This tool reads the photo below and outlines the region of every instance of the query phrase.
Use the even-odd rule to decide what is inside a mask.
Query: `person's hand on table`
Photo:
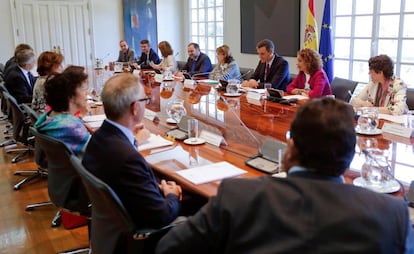
[[[151,134],[149,130],[145,129],[144,125],[142,123],[135,125],[133,133],[136,140],[137,140],[138,144],[142,144],[145,141],[149,139],[150,135]]]
[[[161,180],[161,184],[160,182],[159,187],[165,196],[167,196],[169,194],[173,194],[178,196],[180,201],[182,200],[182,189],[180,185],[178,185],[173,181],[171,181]]]
[[[243,81],[242,86],[243,87],[257,88],[259,85],[259,84],[256,80],[252,79],[248,80],[247,82],[247,80]]]
[[[178,81],[180,82],[184,81],[185,78],[183,73],[178,71],[174,73],[173,78],[174,76],[174,81]]]

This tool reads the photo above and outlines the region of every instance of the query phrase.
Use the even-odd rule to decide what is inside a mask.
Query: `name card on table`
[[[149,119],[147,120],[153,121],[158,120],[158,117],[156,113],[155,112],[148,109],[145,109],[144,114],[144,118]]]
[[[184,88],[194,89],[194,87],[195,81],[190,79],[185,79],[184,82]]]
[[[225,140],[224,140],[223,136],[217,134],[204,130],[200,132],[200,138],[201,138],[207,141],[206,142],[218,147],[223,143],[226,144]]]
[[[397,124],[385,123],[383,124],[382,130],[383,132],[408,138],[412,137],[414,134],[414,129],[408,128]]]
[[[247,94],[247,96],[246,96],[249,101],[249,99],[252,100],[257,100],[255,101],[259,100],[260,101],[263,95],[262,93],[252,92],[253,91],[248,91]]]

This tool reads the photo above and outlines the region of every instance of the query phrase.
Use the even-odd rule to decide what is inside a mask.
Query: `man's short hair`
[[[196,42],[192,42],[188,44],[188,47],[193,46],[196,50],[200,50],[200,48],[199,44],[195,43]]]
[[[144,90],[140,81],[138,77],[132,74],[126,73],[125,74],[121,74],[111,77],[105,84],[101,96],[104,107],[105,113],[108,119],[113,120],[117,120],[123,116],[129,109],[129,108],[134,101],[136,101],[145,96],[143,93]]]
[[[142,40],[141,40],[140,44],[145,44],[149,45],[149,40],[145,39],[144,39]]]
[[[267,51],[274,51],[274,43],[269,39],[266,39],[259,41],[257,44],[256,48],[258,49],[262,47],[265,47]]]
[[[15,61],[19,66],[23,67],[23,65],[33,63],[35,59],[35,55],[32,49],[24,49],[17,52],[15,57]]]
[[[33,49],[29,44],[21,43],[22,44],[18,44],[15,49],[14,54],[15,57],[19,51],[27,49],[29,50],[33,50]]]
[[[291,125],[290,134],[298,151],[298,155],[300,166],[315,170],[322,174],[330,176],[340,176],[349,166],[355,153],[356,137],[354,126],[354,111],[351,105],[341,101],[330,98],[323,98],[319,99],[311,99],[299,108]]]

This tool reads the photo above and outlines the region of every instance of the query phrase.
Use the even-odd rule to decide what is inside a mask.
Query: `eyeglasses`
[[[136,100],[139,102],[145,101],[147,103],[145,104],[150,104],[151,102],[151,97],[146,97],[144,98]]]

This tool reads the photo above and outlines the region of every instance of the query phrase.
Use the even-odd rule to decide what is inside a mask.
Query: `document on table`
[[[159,135],[154,135],[156,134],[151,133],[149,139],[138,145],[138,151],[148,150],[149,149],[167,146],[172,145],[175,143],[164,138]]]
[[[175,172],[187,180],[195,184],[201,184],[213,181],[221,180],[221,179],[233,177],[247,173],[247,171],[241,169],[227,162],[223,161],[224,162],[220,162],[193,168],[189,169],[182,170]]]
[[[105,114],[102,114],[98,115],[89,115],[82,117],[82,120],[85,122],[90,123],[88,122],[93,122],[102,121],[106,119],[106,115]]]
[[[398,115],[382,114],[378,114],[379,119],[382,119],[390,121],[396,123],[402,124],[406,122],[406,115]]]
[[[283,99],[296,99],[300,100],[309,99],[307,96],[299,95],[286,95],[288,96],[283,96]]]

